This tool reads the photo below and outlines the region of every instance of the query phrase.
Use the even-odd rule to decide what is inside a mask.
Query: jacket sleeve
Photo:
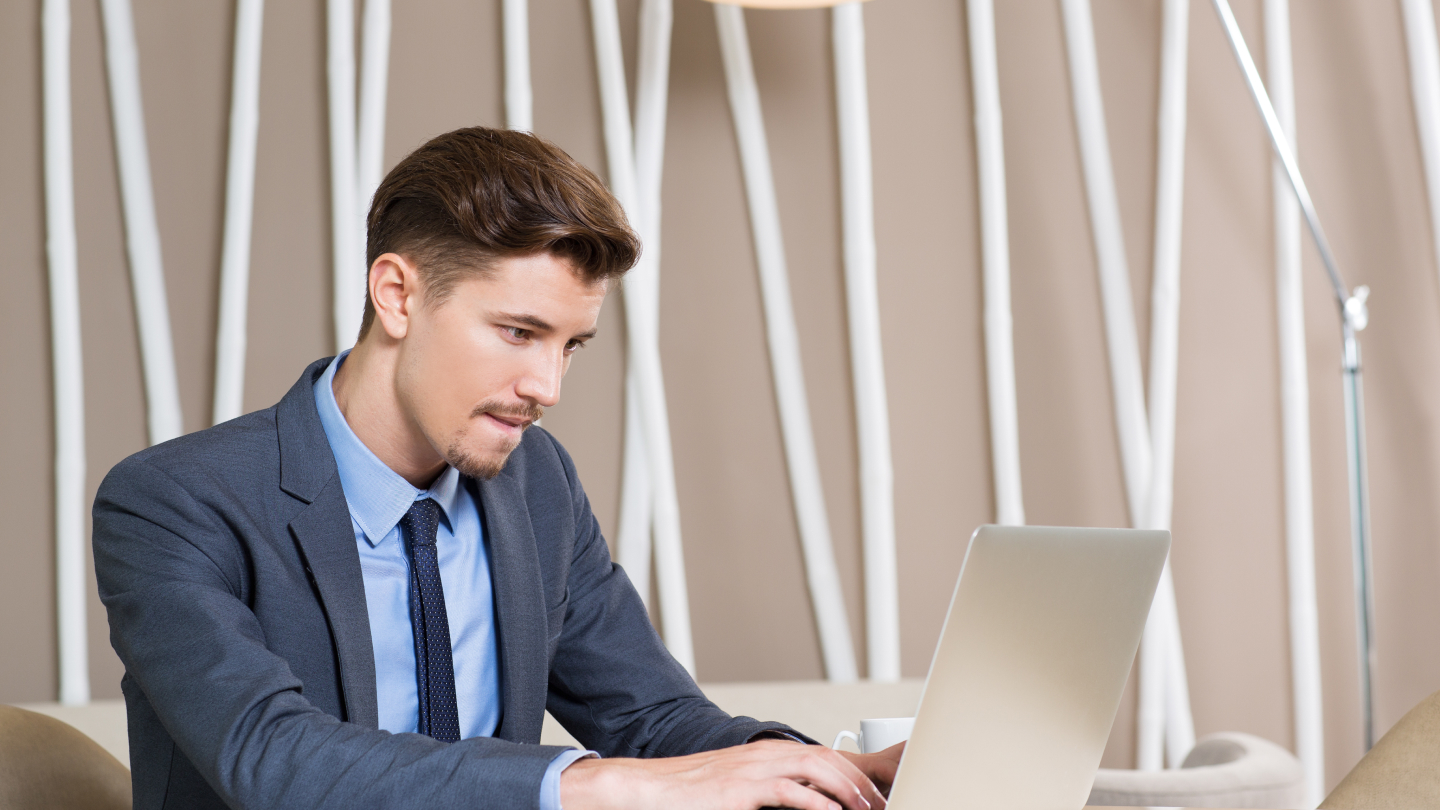
[[[579,742],[605,756],[677,756],[742,744],[773,731],[813,744],[812,740],[782,724],[729,715],[706,699],[687,671],[671,656],[653,627],[636,590],[621,567],[613,562],[568,453],[551,438],[568,480],[576,535],[568,579],[568,603],[551,666],[547,709]]]
[[[94,508],[93,546],[100,596],[108,612],[112,643],[134,685],[141,691],[179,750],[229,806],[237,808],[311,807],[316,808],[537,808],[541,781],[549,762],[565,749],[479,738],[448,745],[417,734],[394,734],[341,721],[306,701],[301,684],[285,660],[267,648],[264,630],[243,596],[258,585],[248,580],[246,549],[216,511],[202,504],[171,475],[143,458],[132,458],[114,468],[100,488]]]

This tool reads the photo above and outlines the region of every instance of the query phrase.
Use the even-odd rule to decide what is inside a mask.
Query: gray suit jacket
[[[583,744],[608,756],[672,756],[740,744],[780,724],[731,717],[710,703],[662,646],[625,572],[613,563],[570,459],[555,439],[539,428],[529,430],[501,475],[478,484],[485,536],[490,544],[502,688],[502,718],[495,736],[445,744],[420,735],[379,731],[372,645],[359,556],[337,469],[313,402],[312,387],[329,360],[314,362],[277,406],[137,453],[116,466],[102,482],[94,508],[93,547],[100,594],[109,616],[112,643],[123,663],[136,808],[195,808],[536,808],[542,776],[559,748],[538,745],[546,708]]]

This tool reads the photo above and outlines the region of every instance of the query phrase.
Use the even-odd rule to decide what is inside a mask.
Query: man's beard
[[[500,417],[519,418],[528,420],[520,436],[516,436],[501,452],[479,456],[466,451],[462,445],[467,434],[463,433],[455,438],[446,449],[444,454],[445,460],[462,474],[478,480],[489,480],[498,475],[505,467],[511,454],[523,438],[523,431],[543,416],[543,409],[539,405],[507,403],[500,400],[485,400],[471,412],[471,419],[478,419],[488,413]]]

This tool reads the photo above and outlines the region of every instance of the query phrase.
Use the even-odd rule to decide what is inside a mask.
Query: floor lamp
[[[1270,138],[1272,146],[1289,179],[1337,299],[1341,316],[1343,373],[1352,542],[1355,581],[1360,685],[1365,750],[1372,748],[1375,737],[1373,702],[1373,672],[1375,661],[1368,490],[1366,480],[1363,399],[1358,333],[1368,324],[1368,286],[1357,286],[1352,292],[1343,281],[1290,146],[1227,0],[1212,0]]]

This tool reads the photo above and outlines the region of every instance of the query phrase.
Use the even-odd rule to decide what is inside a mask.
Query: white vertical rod
[[[660,244],[661,196],[668,102],[668,87],[673,19],[672,0],[642,0],[639,12],[639,42],[636,91],[635,130],[637,193],[641,220],[638,225],[646,251],[653,260],[658,258]]]
[[[1171,769],[1179,768],[1195,744],[1196,736],[1190,702],[1190,696],[1179,627],[1177,603],[1170,562],[1168,558],[1163,568],[1152,611],[1157,613],[1160,626],[1170,628],[1164,633],[1161,654],[1164,664],[1160,683],[1164,710],[1164,731],[1163,740],[1165,757]]]
[[[1272,160],[1272,184],[1274,204],[1277,293],[1282,398],[1287,566],[1296,752],[1305,772],[1306,807],[1315,807],[1324,796],[1323,708],[1322,704],[1314,546],[1312,468],[1310,450],[1309,393],[1301,263],[1301,225],[1299,208],[1282,165]],[[1293,67],[1288,0],[1266,0],[1264,7],[1268,83],[1277,118],[1293,149],[1297,148]],[[1431,39],[1435,35],[1431,18]]]
[[[1138,344],[1128,269],[1100,89],[1089,0],[1062,0],[1076,121],[1098,269],[1110,367],[1118,438],[1128,502],[1134,526],[1141,524],[1152,462]]]
[[[1153,461],[1129,276],[1105,123],[1089,0],[1062,0],[1076,120],[1100,281],[1119,444],[1132,525],[1145,525]],[[1172,763],[1187,753],[1177,750],[1192,725],[1171,582],[1163,576],[1153,608],[1166,640],[1152,643],[1150,655],[1141,654],[1140,709],[1137,719],[1137,766],[1143,769],[1159,769],[1168,740]]]
[[[659,334],[659,272],[661,196],[673,10],[671,0],[643,0],[640,9],[635,125],[636,175],[640,215],[637,224],[647,258],[647,276],[627,278],[627,290],[640,283],[649,287],[641,297],[651,301],[647,314]],[[622,480],[622,497],[617,546],[619,561],[635,582],[643,600],[648,602],[650,581],[652,497],[641,430],[638,389],[632,368],[627,378],[625,439]],[[640,306],[639,299],[627,296],[626,306]]]
[[[997,522],[1003,525],[1023,525],[1025,521],[1020,462],[1008,237],[1008,219],[1003,140],[993,0],[967,0],[981,226],[981,238],[984,290],[984,321],[991,446]]]
[[[693,674],[694,656],[673,457],[656,325],[648,315],[658,305],[649,301],[647,284],[641,283],[627,291],[626,319],[629,336],[629,362],[635,370],[646,458],[654,501],[655,554],[662,614],[662,633],[673,656]],[[590,0],[611,190],[634,221],[639,220],[634,138],[631,125],[616,0]],[[643,279],[649,271],[644,253],[635,272]]]
[[[842,195],[843,244],[852,370],[857,424],[869,679],[886,683],[900,680],[900,630],[893,474],[887,394],[884,374],[878,289],[871,146],[863,14],[861,2],[854,0],[832,8]],[[828,617],[819,622],[833,633],[844,631],[844,637],[831,640],[837,656],[853,660],[849,632],[842,602],[822,606],[817,598],[816,609],[838,611],[842,622]],[[817,564],[834,568],[833,548],[827,541],[817,554]],[[836,573],[833,598],[841,597]],[[843,675],[851,675],[855,666],[851,663]],[[832,680],[845,680],[832,671]]]
[[[259,110],[259,89],[264,0],[237,0],[224,226],[221,264],[220,298],[217,331],[215,388],[213,407],[213,423],[218,424],[242,414],[247,330],[248,291]]]
[[[1189,0],[1165,0],[1162,41],[1161,90],[1157,128],[1157,178],[1155,238],[1152,277],[1149,413],[1152,461],[1143,528],[1169,530],[1172,516],[1180,301],[1180,275],[1186,124]],[[1165,661],[1158,670],[1152,660],[1149,664],[1153,686],[1156,672],[1162,671],[1166,750],[1171,767],[1178,767],[1194,744],[1195,739],[1171,567],[1167,559],[1156,601],[1155,621],[1148,621],[1146,631],[1150,655],[1160,653]]]
[[[149,443],[156,444],[181,435],[183,428],[174,353],[145,132],[133,14],[129,0],[102,0],[107,69],[131,278],[141,349],[146,396]]]
[[[1440,45],[1437,41],[1435,16],[1431,0],[1402,0],[1401,5],[1403,12],[1410,66],[1411,86],[1428,196],[1437,269],[1440,269]]]
[[[622,462],[621,500],[617,531],[617,562],[624,568],[644,603],[649,607],[651,580],[653,514],[654,510],[653,489],[647,464],[638,365],[633,359],[627,362],[625,401],[624,440]],[[633,296],[627,283],[625,302],[626,308],[637,307],[640,296]]]
[[[730,103],[744,175],[762,294],[772,370],[795,511],[827,677],[838,680],[855,680],[855,662],[834,559],[805,391],[798,336],[791,300],[778,210],[758,91],[754,76],[742,8],[716,4],[715,11]]]
[[[391,26],[391,0],[364,0],[357,146],[357,186],[356,213],[358,249],[363,257],[366,251],[366,221],[371,201],[384,176],[384,150]]]
[[[1180,300],[1181,240],[1182,236],[1186,123],[1186,88],[1189,0],[1165,0],[1164,8],[1160,104],[1158,124],[1156,212],[1151,305],[1151,344],[1149,394],[1149,412],[1153,458],[1144,527],[1169,530],[1172,512]]]
[[[503,0],[502,7],[505,111],[506,127],[513,130],[533,132],[533,96],[531,74],[528,17],[528,0]]]
[[[339,352],[352,346],[356,338],[363,313],[366,285],[362,234],[356,228],[360,219],[357,212],[356,95],[353,0],[327,0],[327,69],[330,148],[332,254],[332,310],[335,332],[335,350]]]
[[[55,498],[59,699],[65,705],[81,705],[90,702],[85,575],[85,439],[83,373],[75,216],[70,79],[70,0],[45,0],[42,11],[43,61],[44,169],[55,423]]]

